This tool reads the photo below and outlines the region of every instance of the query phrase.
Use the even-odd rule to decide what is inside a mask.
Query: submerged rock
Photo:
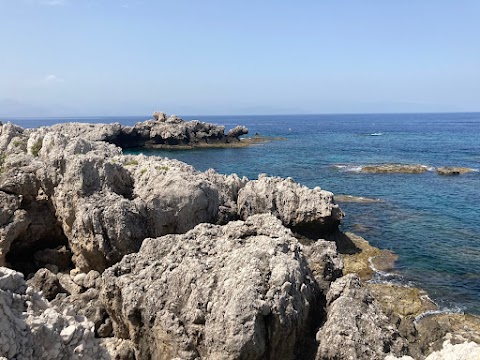
[[[345,195],[341,194],[336,194],[334,197],[335,201],[347,203],[363,203],[367,204],[372,203],[376,203],[383,202],[383,200],[375,198],[371,198],[360,196]]]
[[[358,275],[361,280],[370,280],[376,271],[387,271],[393,268],[394,263],[397,257],[393,252],[386,250],[382,250],[370,245],[368,241],[361,237],[348,231],[347,233],[343,234],[341,240],[344,244],[348,242],[351,246],[343,248],[339,244],[339,251],[341,252],[344,263],[344,274],[354,273]]]
[[[424,165],[414,164],[396,164],[392,163],[392,164],[369,165],[361,167],[361,172],[372,173],[395,173],[416,174],[423,173],[428,171],[428,166]]]
[[[440,175],[458,175],[467,173],[475,171],[474,170],[474,169],[463,167],[438,167],[440,168],[436,168],[436,172]]]

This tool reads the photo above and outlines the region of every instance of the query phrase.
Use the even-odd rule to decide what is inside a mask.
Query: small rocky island
[[[179,149],[229,147],[242,147],[271,140],[273,139],[257,135],[249,138],[240,138],[244,135],[247,135],[249,131],[245,126],[239,125],[225,133],[225,127],[196,120],[186,121],[175,115],[168,116],[163,112],[154,112],[153,119],[137,123],[133,126],[124,126],[119,123],[107,124],[95,124],[71,123],[55,125],[50,128],[55,131],[64,131],[70,137],[82,137],[89,140],[104,141],[118,146],[123,149],[143,148],[150,149]],[[49,128],[43,128],[43,132],[49,132]]]
[[[227,133],[203,123],[182,122],[159,113],[154,120],[127,128],[117,124],[63,124],[36,129],[24,129],[10,123],[0,125],[0,358],[5,359],[316,359],[457,359],[479,359],[480,323],[476,317],[457,314],[424,315],[437,309],[420,290],[387,284],[367,283],[372,274],[370,262],[393,257],[369,245],[367,241],[353,234],[343,234],[337,229],[344,215],[330,192],[318,188],[310,189],[287,179],[260,175],[257,181],[212,171],[200,172],[183,162],[157,157],[123,155],[122,148],[168,146],[236,142],[247,131],[242,126]]]

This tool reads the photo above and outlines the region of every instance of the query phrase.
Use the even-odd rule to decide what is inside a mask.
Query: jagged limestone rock
[[[318,347],[316,360],[353,360],[374,359],[383,360],[389,354],[404,355],[407,351],[407,342],[400,335],[395,327],[390,323],[378,304],[361,282],[356,274],[348,274],[332,283],[327,295],[327,319],[320,329],[317,334]]]
[[[280,221],[271,215],[254,215],[245,221],[235,221],[223,226],[202,224],[183,235],[169,235],[159,238],[145,240],[138,253],[125,256],[123,260],[103,273],[104,288],[101,295],[114,322],[116,336],[133,340],[142,358],[169,359],[175,358],[190,359],[200,358],[217,359],[294,359],[301,355],[303,341],[315,335],[311,327],[323,314],[324,295],[308,265],[302,247],[287,228],[283,227]],[[336,264],[335,259],[329,259],[330,264]]]
[[[333,197],[333,193],[316,188],[312,190],[295,182],[291,179],[284,179],[277,177],[268,177],[265,175],[260,175],[258,180],[250,181],[239,191],[238,198],[238,211],[240,218],[245,219],[249,216],[260,213],[271,213],[281,219],[284,225],[291,228],[301,233],[316,237],[320,236],[324,233],[336,229],[343,216],[341,209],[334,202]]]

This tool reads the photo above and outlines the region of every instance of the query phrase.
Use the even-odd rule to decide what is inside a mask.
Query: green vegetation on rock
[[[35,143],[31,148],[31,152],[33,156],[37,157],[42,147],[42,140],[38,139]]]

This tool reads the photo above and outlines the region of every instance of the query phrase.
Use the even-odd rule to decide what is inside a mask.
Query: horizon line
[[[475,111],[426,111],[422,112],[417,111],[407,112],[344,112],[346,113],[338,112],[333,112],[317,113],[313,112],[297,113],[268,113],[246,114],[181,114],[176,116],[185,117],[192,117],[199,116],[203,117],[240,116],[293,116],[338,115],[344,116],[345,115],[425,115],[432,114],[430,115],[441,114],[473,114],[480,113],[480,109]],[[7,121],[10,119],[22,119],[26,120],[45,119],[66,119],[70,118],[74,119],[103,117],[105,118],[112,117],[137,117],[144,116],[143,114],[139,115],[88,115],[74,116],[70,115],[66,116],[57,116],[59,115],[51,116],[46,115],[44,116],[22,116],[0,117],[0,121]],[[153,115],[144,115],[146,117],[150,117]],[[171,113],[173,114],[168,114],[169,116],[177,114]]]

